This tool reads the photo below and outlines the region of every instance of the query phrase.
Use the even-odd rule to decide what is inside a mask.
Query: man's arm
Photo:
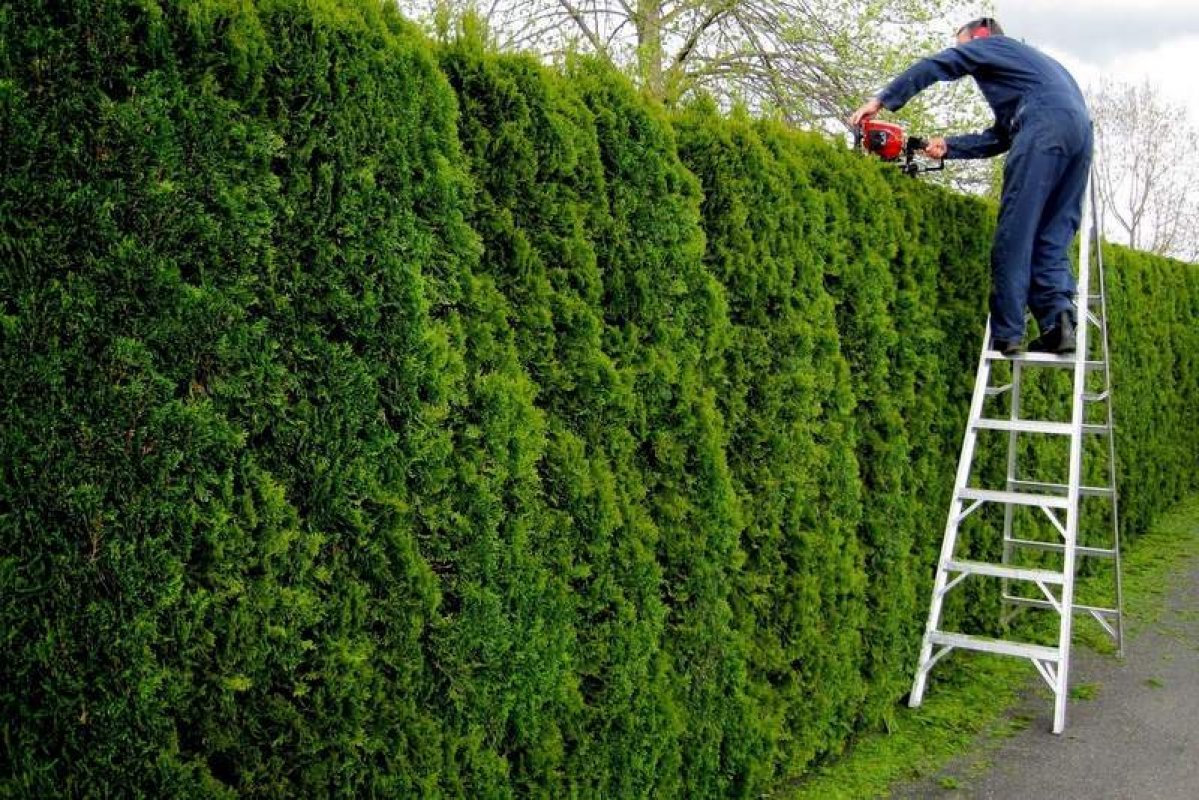
[[[986,39],[970,42],[944,50],[937,54],[918,61],[898,76],[877,97],[881,105],[891,111],[899,110],[916,94],[938,81],[951,81],[973,73],[983,64],[979,51]]]
[[[1010,138],[996,125],[980,133],[966,134],[946,137],[947,150],[945,158],[952,159],[975,159],[992,157],[1008,151],[1011,145]]]

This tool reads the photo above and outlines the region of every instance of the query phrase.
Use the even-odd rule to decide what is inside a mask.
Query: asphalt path
[[[895,791],[895,798],[940,798],[1088,800],[1199,800],[1199,560],[1191,559],[1187,568],[1174,576],[1165,609],[1157,620],[1139,625],[1130,620],[1123,660],[1078,646],[1073,651],[1071,684],[1080,696],[1069,701],[1067,730],[1060,736],[1051,733],[1052,705],[1048,690],[1030,690],[1014,712],[1014,718],[1028,724],[1011,738],[995,738],[980,743],[977,751],[958,759],[932,777]]]

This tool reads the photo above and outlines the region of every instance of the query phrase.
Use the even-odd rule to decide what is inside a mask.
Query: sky
[[[993,0],[995,18],[1002,24],[1007,35],[1024,40],[1051,55],[1069,69],[1084,89],[1106,78],[1138,84],[1147,79],[1157,87],[1164,98],[1187,109],[1188,120],[1199,128],[1199,0]]]

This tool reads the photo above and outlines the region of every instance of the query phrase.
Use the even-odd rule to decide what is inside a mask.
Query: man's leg
[[[1076,289],[1076,283],[1068,256],[1069,249],[1080,224],[1083,196],[1085,192],[1091,163],[1091,144],[1089,130],[1084,147],[1068,162],[1060,179],[1048,197],[1037,232],[1032,256],[1029,304],[1042,332],[1054,326],[1061,311],[1068,311],[1075,317],[1073,299]]]
[[[1048,196],[1056,183],[1064,155],[1038,152],[1034,135],[1019,137],[1006,162],[1000,210],[991,253],[992,285],[990,301],[992,338],[1017,342],[1024,334],[1024,310],[1028,300],[1031,276],[1031,262],[1034,243]]]

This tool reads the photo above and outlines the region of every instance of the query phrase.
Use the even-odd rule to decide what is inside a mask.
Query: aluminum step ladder
[[[990,319],[986,326],[965,433],[931,599],[929,614],[909,703],[913,708],[921,705],[931,668],[955,648],[1028,658],[1055,694],[1053,733],[1065,730],[1073,617],[1077,614],[1093,617],[1115,642],[1119,654],[1123,655],[1123,624],[1114,430],[1104,274],[1093,176],[1084,203],[1079,249],[1077,292],[1077,351],[1073,354],[1024,353],[1008,357],[990,348]],[[1059,626],[1056,646],[952,632],[942,628],[942,607],[946,594],[970,577],[1001,580],[1001,596],[1007,609],[1041,608],[1056,612]],[[1025,370],[1054,369],[1072,370],[1072,401],[1070,422],[1040,421],[1021,417],[1021,392]],[[1003,562],[993,563],[963,559],[955,555],[963,522],[987,503],[1003,506]],[[1021,436],[1068,437],[1068,479],[1063,483],[1023,480],[1019,472],[1018,446]],[[1007,432],[1006,486],[1002,489],[979,488],[970,484],[980,430]],[[1075,570],[1079,556],[1113,561],[1114,604],[1107,606],[1082,605],[1075,602]],[[1110,503],[1110,546],[1079,545],[1080,499],[1097,498]],[[1083,485],[1084,437],[1106,436],[1107,485]],[[1015,523],[1018,508],[1043,511],[1056,541],[1018,536]],[[1048,569],[1020,565],[1019,555],[1028,551],[1061,554],[1061,566]],[[1008,413],[998,418],[988,416],[988,398],[1008,397]],[[1009,363],[1011,380],[999,386],[990,385],[996,365]],[[1097,276],[1097,291],[1092,292],[1092,265]],[[1088,407],[1106,407],[1088,416]],[[1103,422],[1087,421],[1102,416]]]

